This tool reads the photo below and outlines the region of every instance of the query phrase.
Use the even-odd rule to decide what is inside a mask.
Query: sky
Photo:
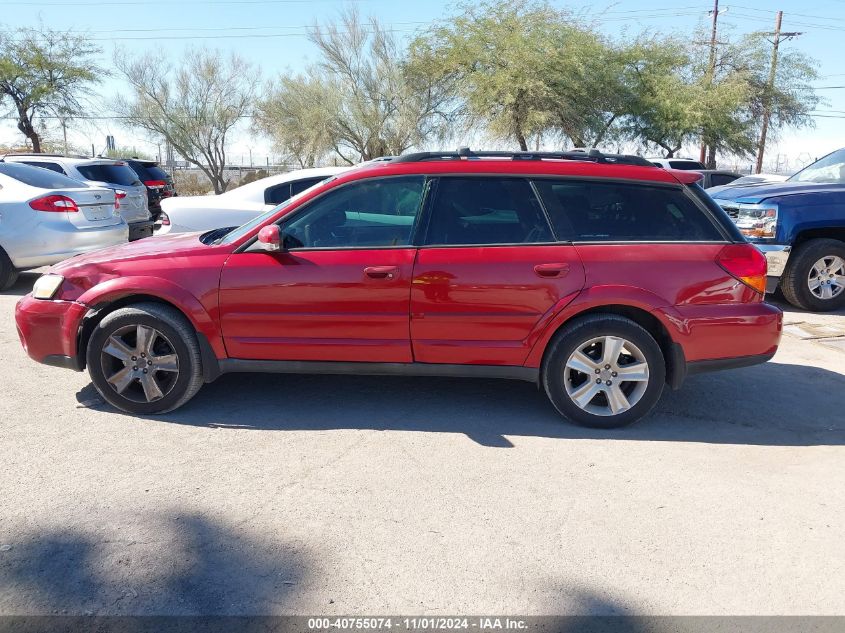
[[[297,72],[316,59],[316,50],[306,39],[306,28],[335,19],[343,8],[354,4],[363,16],[374,16],[405,40],[432,22],[450,17],[459,7],[455,0],[0,0],[0,29],[43,26],[86,33],[103,48],[102,61],[108,67],[116,51],[120,54],[139,55],[160,51],[177,61],[186,47],[203,47],[237,53],[260,67],[262,77],[268,82],[284,73]],[[741,0],[739,5],[721,0],[718,24],[721,32],[734,34],[773,29],[777,9],[784,11],[783,30],[803,33],[782,46],[799,50],[818,60],[818,93],[825,100],[814,113],[815,129],[783,130],[778,139],[767,146],[767,171],[774,171],[776,161],[782,170],[793,171],[819,157],[845,145],[845,67],[841,64],[845,50],[841,36],[845,29],[845,0],[780,0],[776,3]],[[643,31],[671,33],[694,38],[709,22],[714,0],[653,0],[606,2],[552,1],[553,5],[594,21],[608,36],[631,37]],[[114,135],[118,146],[134,147],[155,157],[159,149],[139,132],[125,129],[116,121],[70,122],[69,141],[76,146],[104,151],[106,134]],[[250,149],[254,165],[274,160],[268,142],[251,134],[246,124],[235,133],[229,151],[232,162],[250,165]],[[11,121],[0,121],[0,144],[17,143],[22,139]],[[109,78],[97,88],[105,100],[126,88],[118,78]],[[750,162],[735,166],[748,169]]]

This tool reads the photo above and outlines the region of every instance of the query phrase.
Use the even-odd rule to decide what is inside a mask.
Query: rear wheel
[[[0,247],[0,291],[4,291],[12,287],[17,280],[18,274],[6,252]]]
[[[803,244],[791,256],[780,284],[784,295],[788,302],[804,310],[818,311],[830,311],[845,306],[845,242],[832,239],[814,239]]]
[[[632,320],[614,314],[595,314],[580,319],[565,327],[552,342],[544,362],[543,373],[543,385],[549,398],[562,415],[579,424],[599,428],[614,428],[631,424],[646,415],[659,399],[665,379],[665,362],[660,347],[651,334]]]
[[[163,413],[176,409],[195,395],[203,383],[200,351],[194,330],[184,316],[172,307],[154,303],[142,303],[119,309],[105,317],[97,326],[91,336],[87,350],[87,364],[92,381],[103,398],[115,407],[133,414],[150,414]]]

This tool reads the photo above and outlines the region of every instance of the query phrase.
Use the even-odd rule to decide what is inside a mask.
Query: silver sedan
[[[128,227],[115,207],[115,193],[111,189],[90,187],[83,183],[45,169],[20,164],[0,162],[0,291],[10,287],[16,279],[19,271],[53,264],[77,254],[122,243],[128,241]]]

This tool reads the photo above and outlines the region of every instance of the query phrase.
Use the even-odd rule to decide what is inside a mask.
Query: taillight
[[[733,244],[724,247],[717,256],[716,260],[718,264],[732,276],[758,292],[765,295],[767,276],[767,261],[764,255],[754,246],[750,244]]]
[[[127,195],[125,191],[119,190],[115,190],[115,209],[120,209],[120,200],[124,199]]]
[[[164,226],[170,226],[171,223],[169,217],[166,213],[162,211],[159,216],[158,220],[161,225]]]
[[[29,202],[29,206],[36,211],[49,212],[78,212],[79,209],[75,201],[68,197],[61,195],[48,195],[43,197],[35,199]]]
[[[143,182],[148,188],[161,189],[166,188],[166,181],[162,180],[148,180]]]

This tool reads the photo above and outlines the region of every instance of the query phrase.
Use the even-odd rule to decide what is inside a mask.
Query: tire
[[[128,413],[140,415],[162,414],[182,406],[198,392],[203,383],[201,356],[195,330],[183,315],[173,307],[150,302],[136,304],[119,309],[107,315],[95,328],[90,338],[86,352],[86,362],[93,384],[104,399],[117,408]]]
[[[0,291],[5,291],[12,287],[18,279],[18,273],[7,254],[1,247],[0,249]]]
[[[578,424],[594,428],[616,428],[632,424],[646,415],[659,400],[665,380],[665,361],[660,346],[650,333],[632,320],[615,314],[594,314],[576,320],[562,328],[549,345],[542,367],[542,385],[552,403],[561,415]],[[627,369],[636,380],[626,381],[613,385],[619,373]],[[625,341],[614,359],[611,344],[618,345],[618,339]],[[610,393],[623,395],[624,400],[608,397]],[[606,348],[611,355],[609,364],[604,356]],[[569,362],[585,371],[566,366]],[[572,357],[576,351],[582,351],[579,358]],[[582,398],[580,406],[573,398]],[[628,408],[619,405],[628,403]]]
[[[833,239],[813,239],[802,244],[790,257],[780,284],[784,296],[789,303],[804,310],[819,312],[835,310],[845,306],[845,242]],[[818,274],[825,271],[836,274],[832,279],[827,273]],[[820,268],[823,262],[829,262],[828,268]],[[821,285],[812,286],[814,282]],[[841,285],[836,283],[837,277]],[[825,294],[831,295],[825,299]]]

